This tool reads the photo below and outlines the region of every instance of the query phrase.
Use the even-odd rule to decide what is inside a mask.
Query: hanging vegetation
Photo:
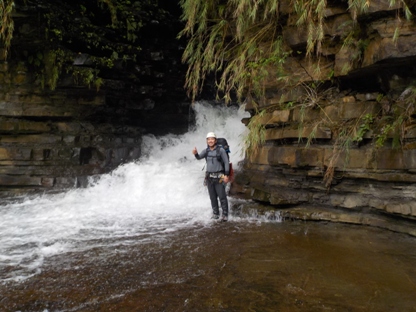
[[[270,81],[283,81],[289,84],[294,83],[289,79],[290,73],[284,71],[283,65],[288,56],[299,54],[310,56],[315,55],[319,70],[319,60],[322,50],[322,44],[325,38],[324,33],[325,13],[328,7],[327,0],[310,0],[288,1],[284,4],[289,6],[284,14],[279,10],[283,1],[275,0],[228,0],[224,1],[216,0],[180,0],[183,11],[182,19],[186,24],[180,35],[189,38],[188,44],[183,55],[183,61],[189,65],[185,86],[193,100],[202,89],[205,81],[210,74],[214,74],[219,94],[223,94],[223,99],[227,102],[231,100],[231,96],[234,92],[239,100],[246,96],[260,96],[264,94],[265,82]],[[292,51],[283,39],[282,32],[283,25],[287,22],[288,12],[300,31],[306,30],[307,36],[307,43],[304,50]],[[358,14],[367,11],[370,4],[369,0],[353,0],[348,2],[348,9],[355,20]],[[411,13],[404,0],[399,0],[406,19],[411,19]],[[358,34],[354,27],[351,34],[345,38],[345,47],[352,45],[355,40],[351,36]],[[392,7],[396,4],[396,0],[389,0]],[[361,52],[363,46],[358,44]],[[396,16],[400,20],[400,13]]]
[[[223,93],[223,99],[228,103],[231,99],[233,91],[239,100],[246,92],[252,92],[259,96],[264,93],[264,82],[270,76],[269,66],[275,67],[274,74],[276,79],[286,79],[281,66],[290,51],[283,46],[279,22],[278,1],[230,1],[226,2],[214,0],[201,1],[183,0],[181,4],[183,11],[183,21],[187,23],[180,35],[189,37],[189,41],[183,55],[183,61],[189,64],[185,88],[189,89],[189,94],[193,100],[201,90],[205,80],[211,72],[218,76],[217,83],[218,91]]]
[[[8,50],[10,49],[11,41],[13,36],[14,26],[14,22],[12,18],[12,13],[14,6],[14,0],[2,0],[0,3],[0,41],[3,42],[4,46],[3,54],[3,58],[7,58]]]

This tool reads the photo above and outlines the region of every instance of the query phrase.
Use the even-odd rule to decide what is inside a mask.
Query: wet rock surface
[[[234,194],[244,194],[248,198],[280,208],[297,207],[306,204],[317,207],[336,208],[342,214],[349,211],[351,215],[373,213],[376,219],[381,213],[413,222],[416,217],[414,189],[415,178],[415,103],[413,95],[409,96],[415,89],[415,75],[414,22],[410,20],[397,23],[397,14],[401,14],[401,8],[386,1],[379,1],[369,4],[368,10],[358,12],[341,1],[328,2],[323,23],[322,56],[318,58],[304,56],[298,51],[303,51],[311,38],[307,28],[296,24],[297,19],[291,17],[291,7],[285,0],[280,9],[283,15],[288,14],[288,19],[283,22],[282,33],[285,41],[298,55],[293,54],[285,60],[285,68],[289,76],[296,81],[291,87],[274,80],[272,74],[264,97],[249,99],[245,108],[253,115],[243,121],[256,134],[261,137],[256,131],[263,126],[264,143],[247,159],[240,175],[236,175]],[[353,39],[348,46],[345,40],[355,29],[360,31],[360,36]],[[406,2],[413,13],[415,3]],[[395,37],[394,33],[400,29],[400,35]],[[364,43],[365,47],[359,48],[360,43]]]
[[[415,238],[374,228],[325,223],[286,222],[260,223],[255,220],[251,222],[234,217],[227,223],[215,223],[206,227],[199,226],[169,234],[154,236],[149,235],[128,241],[120,241],[115,238],[102,241],[103,247],[69,254],[62,254],[45,260],[41,273],[19,283],[8,283],[0,285],[2,311],[416,311],[416,301]]]

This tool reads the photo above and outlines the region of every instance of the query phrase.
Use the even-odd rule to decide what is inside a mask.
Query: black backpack
[[[222,147],[223,147],[227,154],[227,155],[229,159],[229,155],[230,151],[228,143],[226,139],[224,138],[218,138],[217,141],[217,145],[218,145]]]

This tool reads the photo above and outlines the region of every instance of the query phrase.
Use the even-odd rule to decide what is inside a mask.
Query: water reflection
[[[416,238],[373,228],[332,224],[295,222],[273,223],[252,223],[233,220],[227,224],[216,223],[182,230],[132,245],[103,242],[102,246],[87,251],[55,256],[48,259],[44,270],[38,275],[21,283],[11,283],[0,286],[1,302],[6,311],[224,311],[414,311],[416,307],[416,248]]]

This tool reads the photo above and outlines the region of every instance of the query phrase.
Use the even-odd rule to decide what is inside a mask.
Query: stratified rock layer
[[[342,211],[379,213],[411,219],[416,218],[416,161],[415,102],[414,91],[416,87],[416,27],[413,20],[398,19],[397,14],[401,12],[399,6],[391,6],[389,1],[372,2],[367,12],[358,14],[356,24],[361,33],[360,42],[365,42],[365,49],[342,48],[342,38],[346,36],[353,23],[351,13],[339,2],[332,3],[325,21],[325,37],[322,44],[322,57],[319,64],[315,57],[294,56],[288,59],[285,65],[291,77],[297,79],[298,83],[294,88],[284,88],[271,80],[267,87],[267,99],[247,102],[246,108],[255,119],[259,111],[265,110],[263,117],[257,119],[265,128],[265,142],[255,156],[246,162],[237,176],[232,193],[279,207],[290,207],[308,204],[317,207],[338,208]],[[283,35],[287,44],[295,51],[306,47],[307,33],[297,27],[289,17],[288,22],[283,29]],[[242,121],[248,125],[250,119]],[[414,4],[409,8],[414,11]]]

